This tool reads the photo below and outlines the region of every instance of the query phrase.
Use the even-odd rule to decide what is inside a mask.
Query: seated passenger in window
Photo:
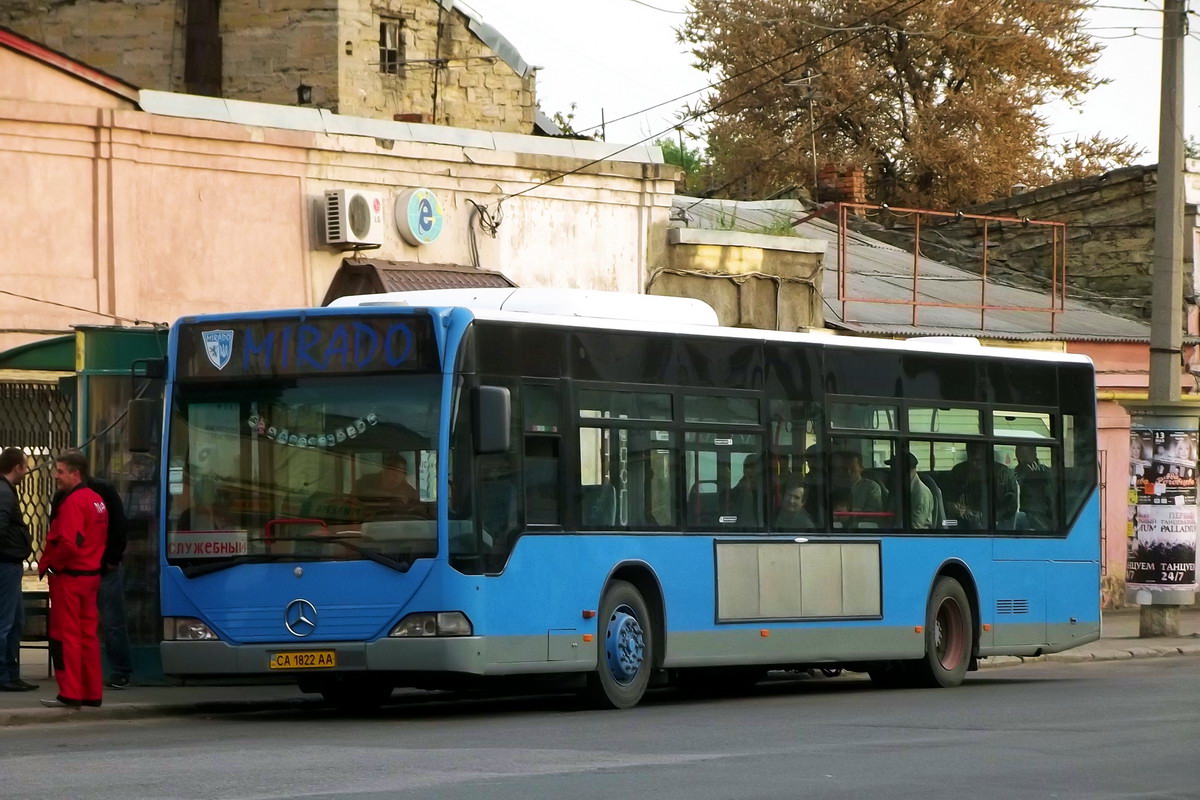
[[[372,516],[383,518],[395,516],[425,518],[430,518],[429,509],[420,499],[417,489],[408,482],[408,461],[399,454],[384,455],[383,467],[377,472],[365,476],[356,483],[355,494]]]
[[[952,486],[952,500],[949,510],[958,522],[959,527],[977,530],[987,528],[989,523],[986,512],[988,499],[987,469],[990,460],[993,473],[992,487],[997,523],[1002,526],[1014,518],[1018,509],[1018,485],[1011,469],[993,458],[990,446],[983,442],[969,442],[967,446],[967,459],[954,466],[949,473]]]
[[[833,486],[835,494],[844,493],[847,506],[843,516],[849,523],[845,527],[856,527],[859,522],[873,522],[875,527],[879,523],[878,515],[884,511],[883,492],[879,483],[863,476],[863,464],[861,454],[851,451],[843,451],[833,454]]]
[[[1054,518],[1053,503],[1052,473],[1049,466],[1040,462],[1037,457],[1037,448],[1033,445],[1017,445],[1015,449],[1017,464],[1013,472],[1020,489],[1020,510],[1026,513],[1025,528],[1039,530],[1047,530],[1052,527]]]
[[[810,530],[815,528],[814,521],[806,509],[806,488],[804,484],[797,482],[792,482],[785,487],[781,509],[776,521],[776,529],[790,529]]]

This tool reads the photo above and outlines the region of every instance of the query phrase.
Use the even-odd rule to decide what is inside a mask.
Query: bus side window
[[[559,507],[560,487],[560,421],[561,413],[559,392],[556,386],[525,384],[521,392],[523,424],[526,524],[561,524]]]

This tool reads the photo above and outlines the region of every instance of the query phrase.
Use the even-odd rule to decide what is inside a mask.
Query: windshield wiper
[[[193,578],[212,573],[243,564],[264,563],[293,558],[288,554],[256,554],[239,556],[230,559],[186,566],[181,568],[186,578]]]
[[[292,541],[313,541],[330,542],[344,546],[370,560],[401,572],[407,572],[411,565],[410,561],[394,559],[372,550],[362,547],[334,534],[311,534],[304,537],[297,537]]]

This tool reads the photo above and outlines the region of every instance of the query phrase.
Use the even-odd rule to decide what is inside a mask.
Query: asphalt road
[[[699,700],[660,690],[634,711],[583,711],[561,697],[396,703],[370,716],[350,716],[322,708],[128,721],[101,721],[0,729],[0,798],[115,800],[129,798],[573,798],[975,798],[1200,798],[1200,658],[1165,658],[1086,665],[1033,665],[973,673],[962,688],[950,690],[879,690],[859,676],[766,684],[738,697]]]

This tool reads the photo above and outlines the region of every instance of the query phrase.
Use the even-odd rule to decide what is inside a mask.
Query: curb
[[[221,714],[295,710],[310,706],[317,707],[323,702],[316,699],[295,698],[287,700],[250,700],[204,701],[196,703],[118,703],[100,707],[75,710],[48,708],[35,708],[0,710],[0,728],[31,724],[81,723],[163,716],[193,716],[207,714]]]
[[[1200,643],[1154,647],[1140,646],[1102,652],[1081,652],[1072,650],[1039,656],[996,656],[983,659],[979,662],[979,669],[991,669],[1018,666],[1028,663],[1047,663],[1068,664],[1117,661],[1152,658],[1187,656],[1200,656]]]

